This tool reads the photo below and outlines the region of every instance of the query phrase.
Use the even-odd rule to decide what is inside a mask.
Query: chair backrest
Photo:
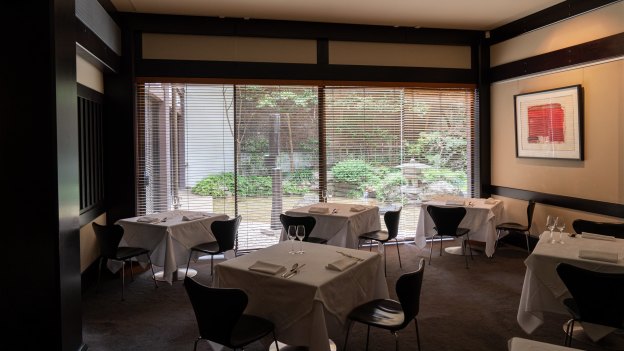
[[[402,208],[397,209],[399,210],[391,211],[387,211],[384,215],[384,220],[388,233],[388,239],[390,240],[396,238],[398,234],[400,215]]]
[[[195,314],[200,336],[205,339],[227,346],[231,344],[231,336],[235,326],[242,315],[248,303],[248,298],[246,294],[243,290],[232,288],[214,288],[204,285],[189,277],[184,278],[184,286],[193,308]]]
[[[108,226],[109,225],[101,225],[92,221],[92,227],[94,231],[97,241],[100,247],[100,253],[102,257],[109,258],[115,258],[117,250],[124,233],[123,227],[117,224]]]
[[[434,222],[438,235],[449,236],[456,236],[458,227],[466,214],[466,209],[463,207],[441,207],[430,205],[427,206],[427,210]]]
[[[556,269],[559,276],[566,286],[577,306],[581,321],[603,325],[622,329],[624,326],[624,298],[624,273],[609,273],[592,271],[566,263],[559,263]]]
[[[242,219],[242,215],[239,215],[234,218],[227,220],[221,220],[213,221],[211,225],[211,230],[219,246],[219,251],[223,252],[234,249],[235,245],[236,238],[239,226]]]
[[[306,241],[313,229],[316,223],[316,219],[314,217],[310,216],[299,217],[295,216],[291,216],[284,214],[280,214],[280,221],[282,224],[285,231],[287,231],[289,225],[304,225],[305,229],[305,234],[304,241]]]
[[[575,232],[579,234],[583,232],[595,233],[596,234],[611,235],[620,238],[624,238],[624,223],[620,223],[598,222],[580,219],[574,220],[572,225]]]
[[[528,201],[527,210],[527,218],[528,222],[527,225],[528,229],[530,229],[532,225],[533,216],[536,203],[534,200],[530,200]]]
[[[408,325],[413,318],[417,316],[419,312],[420,296],[424,272],[425,260],[421,257],[418,269],[413,272],[403,274],[396,282],[396,293],[404,313],[404,321],[401,327],[401,329]]]

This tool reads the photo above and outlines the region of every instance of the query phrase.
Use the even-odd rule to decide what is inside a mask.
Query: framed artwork
[[[577,85],[560,88],[514,95],[515,111],[516,157],[523,158],[537,158],[583,160],[583,112],[582,87]]]

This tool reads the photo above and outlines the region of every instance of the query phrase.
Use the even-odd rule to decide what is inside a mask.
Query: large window
[[[147,83],[138,86],[138,152],[137,206],[139,215],[174,209],[184,209],[243,215],[237,246],[239,250],[260,248],[277,242],[280,228],[279,214],[291,208],[317,202],[320,189],[330,189],[330,201],[347,203],[362,202],[378,205],[382,212],[403,205],[400,237],[413,237],[421,200],[439,194],[474,196],[473,167],[475,163],[474,118],[475,91],[468,89],[427,89],[421,88],[280,86]]]

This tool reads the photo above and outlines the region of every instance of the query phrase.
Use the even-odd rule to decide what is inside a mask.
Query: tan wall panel
[[[551,206],[537,203],[534,211],[534,215],[530,232],[532,236],[538,236],[542,233],[547,230],[545,223],[547,215],[553,215],[563,219],[566,224],[565,232],[573,232],[572,223],[575,219],[584,219],[596,221],[613,222],[622,222],[622,218],[616,218],[607,216],[603,216],[574,210]],[[504,206],[502,222],[510,221],[525,224],[527,221],[526,211],[527,201],[499,196],[494,196],[495,198],[503,201]]]
[[[90,265],[98,259],[100,255],[99,246],[96,239],[91,223],[88,224],[80,228],[80,261],[81,273],[85,271]],[[106,214],[102,214],[93,221],[99,224],[106,225]]]
[[[599,9],[525,34],[497,44],[493,45],[490,50],[491,57],[490,62],[491,67],[546,53],[624,32],[624,2],[619,2]]]
[[[263,38],[212,36],[144,33],[142,37],[143,41],[142,50],[144,59],[185,60],[220,61],[260,62],[293,63],[316,64],[316,40],[308,40]]]
[[[76,56],[76,70],[77,82],[103,94],[104,90],[103,73],[96,67],[90,63],[79,56]]]
[[[492,85],[492,119],[491,123],[492,151],[492,184],[507,187],[614,203],[624,204],[624,59],[587,67],[535,77],[500,83]],[[567,86],[581,84],[584,89],[584,119],[585,161],[515,158],[514,102],[512,97],[516,94]]]
[[[329,64],[357,65],[393,66],[406,67],[429,67],[471,69],[471,50],[469,46],[428,45],[412,44],[376,43],[353,42],[329,41]]]

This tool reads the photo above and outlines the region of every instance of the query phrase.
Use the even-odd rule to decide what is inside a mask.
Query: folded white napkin
[[[287,270],[284,266],[264,261],[257,261],[247,269],[251,270],[266,273],[273,275],[274,275],[281,272]]]
[[[617,251],[595,250],[579,249],[579,258],[609,262],[613,263],[617,263],[619,259],[619,255]]]
[[[592,239],[603,240],[614,241],[617,239],[613,236],[603,235],[599,234],[584,232],[582,232],[582,236],[583,238]]]
[[[446,203],[446,205],[459,206],[465,206],[465,201],[461,200],[447,200]]]
[[[489,198],[485,200],[485,204],[495,204],[500,200],[498,200],[491,198]]]
[[[362,205],[355,205],[350,208],[350,211],[355,212],[360,212],[365,210],[369,207]]]
[[[343,271],[357,263],[357,260],[356,260],[349,258],[344,258],[330,263],[325,267],[328,269],[338,271]]]
[[[202,214],[190,214],[188,215],[184,215],[182,219],[184,221],[191,221],[204,218],[206,217]]]
[[[160,220],[159,218],[155,217],[144,216],[142,217],[137,218],[137,222],[148,223],[152,223],[159,222]]]
[[[327,207],[315,206],[313,206],[309,208],[308,212],[311,213],[317,213],[322,214],[329,213],[329,208]]]

